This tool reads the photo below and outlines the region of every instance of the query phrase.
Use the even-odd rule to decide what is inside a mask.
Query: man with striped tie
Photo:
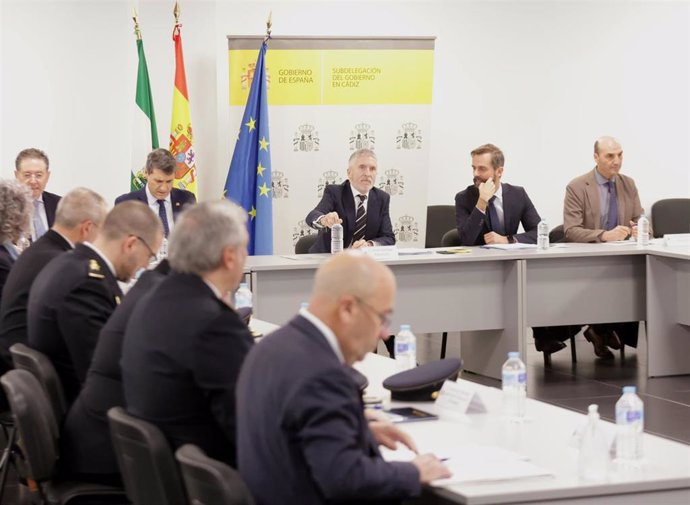
[[[306,216],[306,223],[319,231],[316,241],[309,251],[313,253],[323,253],[330,252],[330,228],[336,224],[343,224],[343,243],[345,247],[358,248],[379,245],[391,245],[396,244],[389,213],[390,195],[374,186],[378,167],[375,153],[368,149],[359,149],[350,156],[347,172],[348,180],[341,184],[328,185],[319,204]]]

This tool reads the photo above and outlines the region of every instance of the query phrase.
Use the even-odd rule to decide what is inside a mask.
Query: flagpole
[[[132,18],[134,22],[134,33],[136,37],[137,41],[142,39],[141,32],[138,21],[138,14],[136,8],[133,8],[133,16]]]
[[[266,24],[266,37],[265,37],[263,42],[265,43],[271,38],[272,22],[272,11],[269,11],[269,15]]]

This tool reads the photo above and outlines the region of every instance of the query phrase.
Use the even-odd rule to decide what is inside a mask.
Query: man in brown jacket
[[[643,212],[637,188],[632,178],[620,174],[623,158],[623,150],[620,143],[612,137],[605,136],[598,139],[594,145],[594,158],[596,165],[594,169],[574,179],[567,185],[564,203],[564,230],[566,241],[573,242],[603,242],[624,240],[630,237],[635,238],[637,230],[635,224]],[[612,359],[613,355],[607,346],[618,350],[622,344],[637,347],[638,322],[591,324],[584,333],[586,339],[593,343],[596,356],[607,359]]]

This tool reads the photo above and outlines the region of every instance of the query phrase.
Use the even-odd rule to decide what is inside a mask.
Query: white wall
[[[227,34],[246,35],[263,34],[267,12],[273,11],[274,35],[437,35],[428,203],[453,203],[453,196],[471,180],[469,151],[481,143],[492,142],[503,148],[507,158],[504,180],[525,186],[538,209],[553,225],[561,223],[564,188],[570,179],[592,167],[592,143],[598,135],[610,134],[621,138],[625,151],[624,171],[636,179],[645,208],[663,197],[690,197],[690,6],[689,2],[555,1],[390,2],[200,1],[182,0],[183,40],[202,199],[218,197],[227,174],[235,125],[228,125]],[[128,189],[128,183],[136,56],[129,1],[34,1],[2,0],[2,136],[0,146],[0,175],[10,177],[15,154],[28,145],[40,146],[50,154],[53,172],[50,188],[61,194],[77,184],[91,186],[110,200]],[[171,110],[174,60],[171,36],[173,1],[139,1],[139,13],[152,82],[161,144],[167,144]]]

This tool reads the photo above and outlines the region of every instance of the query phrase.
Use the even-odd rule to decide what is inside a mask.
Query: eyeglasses
[[[385,329],[389,328],[392,322],[391,320],[392,314],[388,313],[382,313],[378,312],[375,308],[358,297],[355,297],[356,301],[374,313],[379,319],[381,327]]]
[[[143,238],[137,235],[131,235],[133,236],[137,239],[148,249],[149,253],[149,261],[153,261],[157,259],[157,255]]]

